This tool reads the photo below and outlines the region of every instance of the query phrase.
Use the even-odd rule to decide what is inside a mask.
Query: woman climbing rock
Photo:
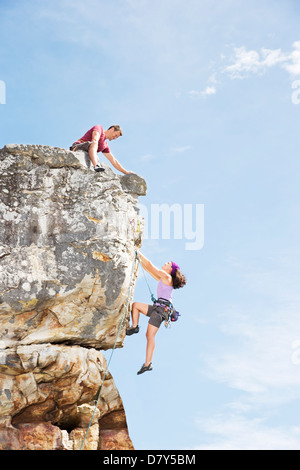
[[[173,289],[177,289],[183,287],[186,283],[186,278],[181,272],[179,267],[174,261],[166,262],[160,270],[152,264],[144,255],[138,252],[138,256],[143,268],[158,282],[157,291],[157,299],[153,305],[137,302],[133,302],[131,315],[132,319],[132,326],[126,330],[126,334],[130,336],[139,332],[139,321],[140,313],[150,317],[146,335],[147,340],[146,355],[146,361],[138,372],[138,375],[148,371],[152,370],[152,360],[155,347],[155,336],[162,322],[167,320],[169,315],[173,309],[172,302],[172,297]]]

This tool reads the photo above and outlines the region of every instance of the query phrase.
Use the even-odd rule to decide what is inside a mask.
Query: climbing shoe
[[[152,363],[150,363],[147,367],[144,363],[143,366],[141,368],[137,373],[137,375],[139,375],[147,371],[151,371],[152,369]]]
[[[106,170],[102,167],[103,166],[97,165],[95,166],[94,167],[94,171],[97,172],[102,172]]]
[[[135,326],[137,327],[132,327],[127,329],[126,331],[126,335],[130,336],[131,335],[139,332],[139,326]]]

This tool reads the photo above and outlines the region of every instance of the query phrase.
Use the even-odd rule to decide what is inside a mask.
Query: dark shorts
[[[162,322],[166,320],[166,318],[164,316],[164,308],[156,305],[148,305],[148,307],[147,316],[151,318],[149,320],[149,324],[150,324],[158,328],[159,328]]]
[[[89,148],[91,144],[91,142],[89,141],[85,142],[79,143],[73,143],[69,149],[72,151],[75,151],[80,150],[88,152]]]

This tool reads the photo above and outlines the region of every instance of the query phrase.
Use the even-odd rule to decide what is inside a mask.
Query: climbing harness
[[[90,428],[97,409],[98,404],[99,402],[102,389],[108,370],[113,354],[115,350],[119,335],[122,327],[130,297],[130,295],[135,265],[136,256],[133,262],[132,270],[131,274],[128,292],[128,294],[121,321],[119,327],[114,345],[111,352],[103,378],[102,383],[100,387],[97,399],[95,405],[93,413],[86,432],[81,445],[80,450],[82,450],[84,445],[85,440],[88,434]],[[135,254],[137,253],[136,251]]]
[[[142,268],[142,270],[146,283],[148,287],[153,304],[163,308],[163,317],[165,321],[164,324],[166,328],[170,328],[171,324],[171,322],[177,321],[179,316],[180,316],[179,312],[177,312],[172,303],[166,299],[162,298],[158,298],[157,300],[152,292],[146,277],[145,272],[140,259],[138,252],[136,250],[136,255],[140,264]]]
[[[177,312],[172,303],[166,299],[162,298],[158,298],[158,299],[154,301],[154,305],[156,305],[163,308],[163,317],[165,321],[165,324],[164,322],[166,328],[170,328],[171,326],[171,322],[173,322],[177,321],[179,316],[180,316],[179,312]]]

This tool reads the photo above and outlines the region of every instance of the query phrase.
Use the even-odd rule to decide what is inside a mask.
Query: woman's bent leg
[[[132,310],[131,314],[132,318],[132,326],[133,328],[138,326],[140,313],[147,315],[148,309],[148,304],[146,304],[138,302],[134,302],[132,306]]]

